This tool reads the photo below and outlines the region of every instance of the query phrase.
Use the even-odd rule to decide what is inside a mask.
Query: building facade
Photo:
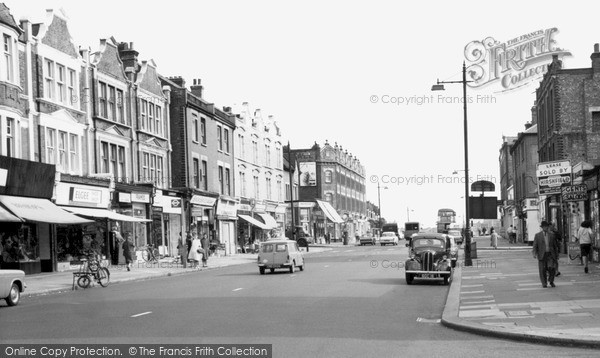
[[[516,217],[517,217],[515,208],[514,187],[514,167],[513,158],[511,154],[511,149],[517,138],[512,136],[503,136],[503,142],[500,149],[499,159],[500,175],[500,182],[501,200],[502,204],[500,207],[501,219],[501,227],[495,229],[502,235],[506,236],[506,231],[511,225],[516,226]]]

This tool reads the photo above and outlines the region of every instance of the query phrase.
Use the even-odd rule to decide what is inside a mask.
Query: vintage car
[[[24,280],[25,272],[21,270],[0,270],[0,299],[5,299],[9,306],[14,306],[18,304],[20,299],[20,295],[26,287]]]
[[[445,285],[449,283],[453,271],[451,260],[451,246],[450,237],[444,234],[432,234],[420,233],[413,236],[409,248],[409,258],[405,264],[405,276],[407,284],[411,285],[415,278],[442,278]]]
[[[297,266],[303,272],[305,265],[303,256],[296,241],[284,239],[272,239],[261,243],[258,255],[258,265],[260,274],[264,274],[267,267],[272,274],[277,269],[288,269],[290,273],[294,273]]]
[[[455,242],[457,245],[461,245],[463,242],[463,237],[461,231],[458,229],[450,229],[447,234],[453,237]]]
[[[379,242],[381,246],[388,245],[398,245],[398,238],[395,232],[383,232],[379,238]]]
[[[363,245],[375,245],[376,243],[376,237],[369,234],[364,234],[366,235],[361,236],[359,240],[359,244],[362,246]]]

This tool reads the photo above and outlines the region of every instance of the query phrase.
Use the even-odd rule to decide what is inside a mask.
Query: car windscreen
[[[413,239],[413,246],[414,248],[425,247],[438,247],[443,249],[445,248],[445,244],[444,240],[440,239],[430,238],[421,238],[417,239]]]

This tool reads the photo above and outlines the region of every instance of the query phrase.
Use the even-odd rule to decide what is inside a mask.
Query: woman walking
[[[491,247],[492,247],[495,249],[497,249],[498,239],[498,235],[493,227],[491,227],[490,232]]]
[[[188,259],[190,259],[192,263],[192,268],[197,269],[199,268],[199,263],[203,256],[204,251],[201,246],[201,243],[197,236],[197,233],[194,231],[192,234],[193,239],[192,240],[191,247],[188,255]]]
[[[583,261],[584,267],[584,272],[588,274],[588,264],[589,256],[591,251],[591,247],[593,232],[591,229],[591,222],[586,220],[582,222],[580,227],[578,231],[576,239],[579,241],[581,253],[581,257]]]

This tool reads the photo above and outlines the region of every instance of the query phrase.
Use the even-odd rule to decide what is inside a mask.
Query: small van
[[[270,240],[261,243],[258,255],[258,265],[260,274],[265,274],[265,270],[268,268],[272,274],[277,269],[288,269],[290,273],[294,273],[297,266],[302,272],[304,269],[304,259],[296,241],[284,239],[279,239],[275,240]]]

